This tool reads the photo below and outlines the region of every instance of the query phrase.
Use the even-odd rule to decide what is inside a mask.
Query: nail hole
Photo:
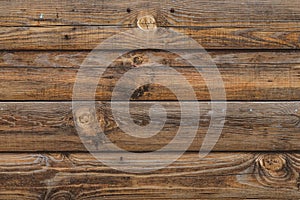
[[[170,10],[171,13],[174,13],[175,11],[174,7],[173,9],[172,7]]]
[[[69,41],[70,37],[69,35],[65,35],[64,37],[67,41],[68,39]]]
[[[131,11],[131,9],[129,8],[127,8],[127,13],[130,13]]]

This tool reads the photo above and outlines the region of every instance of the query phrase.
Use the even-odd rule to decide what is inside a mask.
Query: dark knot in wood
[[[134,65],[138,65],[142,64],[144,60],[142,56],[135,56],[133,59],[133,61]]]

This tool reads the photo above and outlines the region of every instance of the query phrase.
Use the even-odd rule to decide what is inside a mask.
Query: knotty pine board
[[[55,0],[44,2],[37,0],[2,0],[0,4],[2,11],[0,14],[0,22],[2,26],[43,26],[50,25],[54,26],[63,25],[91,25],[96,26],[103,25],[126,26],[130,25],[134,26],[135,21],[138,15],[145,13],[151,14],[157,18],[158,25],[165,26],[206,26],[210,24],[217,25],[237,25],[241,26],[246,25],[266,26],[268,23],[279,22],[283,24],[289,22],[297,22],[300,18],[299,0],[268,0],[258,1],[242,0],[238,1],[232,0],[217,0],[213,1],[205,0],[184,0],[180,1],[164,0],[165,1],[154,0],[150,2],[146,0],[131,0],[126,2],[118,0],[103,1],[87,0],[83,2],[79,0],[75,0],[71,2],[66,0]],[[42,19],[40,14],[43,14]]]
[[[240,1],[228,0],[224,1],[192,0],[175,2],[171,1],[137,1],[123,2],[116,0],[103,2],[90,0],[85,2],[77,1],[53,1],[49,2],[33,1],[10,1],[6,0],[0,2],[0,49],[19,50],[47,50],[51,49],[62,50],[89,50],[95,48],[101,41],[120,32],[137,27],[136,22],[140,16],[148,14],[154,16],[157,27],[167,27],[190,36],[207,49],[299,49],[299,44],[300,10],[299,1],[295,0],[283,1],[276,0],[252,1],[244,0]],[[132,37],[129,42],[136,42],[136,38]]]
[[[298,100],[300,95],[300,55],[298,51],[286,52],[269,52],[214,51],[208,52],[217,66],[223,80],[226,92],[226,100]],[[5,51],[0,53],[0,94],[1,100],[72,100],[72,96],[73,88],[78,70],[88,53],[89,52],[63,52],[59,51],[33,52],[9,52]],[[106,71],[101,78],[97,77],[92,77],[99,80],[98,86],[95,96],[89,96],[84,90],[81,94],[81,100],[110,100],[112,92],[116,83],[123,75],[127,71],[147,64],[153,62],[166,66],[172,67],[184,76],[194,88],[196,96],[198,100],[210,100],[210,94],[207,88],[207,84],[194,67],[191,66],[185,61],[177,55],[168,52],[147,50],[148,51],[135,51],[118,58]],[[152,84],[144,88],[140,88],[138,95],[133,95],[131,100],[177,100],[173,93],[161,85]],[[180,82],[176,82],[176,77],[167,73],[161,73],[158,75],[146,75],[144,76],[155,78],[164,78],[173,79],[175,84],[180,84]],[[120,100],[124,99],[122,91],[117,97]],[[103,66],[96,66],[96,68],[91,68],[90,74],[94,74],[93,70]],[[215,74],[208,77],[213,81]],[[87,84],[91,77],[86,78]],[[177,91],[182,94],[186,91]],[[195,53],[191,51],[191,56]],[[225,100],[223,99],[213,99],[216,100]]]
[[[88,154],[82,153],[57,153],[53,154],[41,153],[28,154],[24,153],[16,154],[9,153],[0,155],[0,199],[52,199],[117,199],[215,199],[299,199],[299,169],[300,155],[295,153],[212,153],[200,160],[197,153],[187,153],[171,165],[163,169],[151,173],[137,174],[130,174],[114,170],[104,165]],[[119,163],[126,162],[124,157]]]
[[[300,149],[300,137],[299,133],[300,129],[300,102],[228,102],[224,127],[221,135],[213,151],[295,151]],[[1,102],[0,107],[0,151],[4,152],[15,151],[87,151],[83,145],[74,126],[75,126],[72,113],[72,106],[71,102]],[[96,102],[97,119],[92,113],[83,109],[76,112],[76,125],[81,126],[83,122],[80,121],[81,116],[85,115],[89,116],[89,123],[94,122],[99,124],[108,138],[108,141],[101,141],[97,137],[97,141],[91,141],[90,145],[99,145],[103,142],[108,146],[114,144],[129,151],[153,151],[161,148],[170,142],[177,133],[179,126],[187,127],[191,124],[180,123],[180,105],[176,102],[160,102],[168,114],[167,119],[164,126],[158,134],[146,139],[137,138],[124,133],[118,126],[112,116],[111,111],[110,102]],[[222,120],[222,115],[220,110],[216,111],[212,113],[210,102],[199,102],[200,112],[199,127],[194,140],[189,149],[191,151],[199,151],[201,144],[209,126],[212,115],[217,116],[216,120]],[[130,106],[131,115],[135,123],[141,126],[148,124],[150,119],[148,113],[151,106],[158,102],[132,102]],[[183,150],[180,141],[177,146],[172,151]],[[114,102],[115,106],[125,106],[125,102]],[[187,109],[193,110],[195,104],[191,101]],[[195,119],[194,115],[184,117],[188,119]],[[188,140],[183,135],[182,142]]]
[[[0,27],[0,50],[91,50],[97,47],[100,43],[117,34],[130,30],[130,28],[117,27],[113,26],[82,26],[78,27],[72,26],[47,26],[43,27]],[[281,49],[299,49],[300,45],[299,41],[300,23],[285,23],[283,24],[274,24],[261,28],[253,26],[247,27],[235,27],[192,27],[188,28],[182,27],[175,27],[169,28],[173,31],[181,33],[193,39],[206,49]],[[133,48],[138,44],[142,44],[146,42],[145,38],[141,38],[131,35],[132,37],[119,44],[121,44],[129,48]],[[168,45],[181,45],[175,39]],[[157,46],[160,42],[156,43],[153,39],[152,44]],[[168,38],[160,38],[165,41]],[[105,48],[110,48],[110,45]]]

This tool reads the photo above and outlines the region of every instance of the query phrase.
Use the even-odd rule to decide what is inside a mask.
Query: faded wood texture
[[[209,53],[216,64],[223,80],[226,92],[226,96],[227,100],[299,100],[300,92],[300,55],[298,51],[292,52],[232,52],[214,51]],[[2,100],[72,100],[73,87],[78,70],[88,53],[89,52],[50,52],[0,52],[0,96]],[[132,52],[119,57],[106,71],[100,80],[98,76],[91,78],[99,79],[99,81],[95,96],[90,96],[84,91],[80,94],[83,100],[110,100],[112,92],[116,83],[123,75],[126,71],[143,66],[151,65],[154,62],[160,65],[169,66],[174,68],[186,78],[194,89],[198,100],[210,100],[210,94],[205,81],[199,74],[196,69],[177,55],[161,51],[149,51]],[[132,100],[175,100],[177,99],[171,91],[160,85],[152,84],[146,87],[138,89],[132,96]],[[150,78],[164,78],[172,80],[178,80],[173,75],[165,73],[157,74],[146,74],[145,77]],[[123,99],[122,93],[118,93],[116,98]],[[208,78],[214,82],[214,73]],[[86,83],[88,84],[90,77],[86,77]],[[92,74],[95,68],[91,68],[90,74]],[[180,84],[180,82],[175,81],[174,84]],[[178,91],[184,95],[185,91]],[[216,100],[225,100],[223,99],[213,99]]]
[[[28,0],[1,0],[0,6],[0,200],[43,199],[50,200],[105,199],[293,199],[300,199],[300,134],[300,0],[218,0],[214,1],[204,0],[160,1],[132,0],[126,1],[114,0],[106,1],[54,0],[50,1]],[[102,63],[86,68],[89,75],[83,78],[83,83],[89,88],[93,80],[99,80],[94,97],[89,95],[84,87],[80,92],[80,100],[96,100],[96,110],[95,114],[89,107],[72,109],[72,95],[76,76],[84,60],[98,44],[119,33],[137,28],[139,18],[145,15],[151,15],[155,21],[152,25],[181,33],[195,40],[207,50],[216,64],[224,82],[227,97],[211,99],[206,80],[187,61],[175,54],[160,50],[142,50],[130,52],[116,59],[99,79],[95,70],[106,67]],[[76,126],[85,130],[89,145],[95,148],[117,146],[128,151],[142,153],[158,150],[167,145],[175,136],[179,128],[192,128],[192,121],[196,118],[199,122],[196,135],[186,153],[172,164],[160,170],[149,173],[133,174],[118,171],[102,164],[90,155],[76,131]],[[127,87],[141,79],[156,80],[160,78],[171,82],[179,94],[185,96],[186,111],[183,115],[177,97],[167,88],[157,84],[149,84],[136,89],[131,95],[130,116],[135,124],[142,127],[151,124],[154,130],[160,127],[163,118],[150,119],[151,108],[157,109],[155,115],[162,114],[163,110],[152,106],[158,104],[165,108],[167,118],[159,133],[146,139],[132,136],[120,128],[129,117],[118,116],[116,120],[111,111],[111,104],[124,109]],[[116,101],[110,102],[113,89],[127,71],[141,69],[146,66],[168,66],[183,75],[194,89],[196,97],[195,101],[188,96],[177,76],[164,72],[157,74],[151,72],[127,81],[116,94]],[[213,117],[218,124],[224,123],[221,136],[211,152],[201,160],[198,153]],[[158,31],[161,35],[153,44],[173,45],[177,48],[183,45],[190,50],[189,59],[196,56],[191,46],[186,47],[185,37],[169,37]],[[128,40],[105,45],[105,50],[111,52],[113,45],[120,44],[130,49],[143,45],[150,38],[131,34]],[[174,153],[185,149],[184,142],[191,138],[187,130],[169,151],[159,155],[162,159],[171,157]],[[200,70],[208,71],[210,84],[217,80],[209,64],[204,63]],[[104,131],[106,139],[93,132],[92,123],[97,123]],[[131,165],[129,157],[117,157],[120,166]],[[119,153],[110,151],[101,153],[112,160]],[[154,160],[147,168],[159,166],[163,160]],[[200,108],[200,118],[193,113],[196,103]],[[216,100],[217,110],[212,110],[210,100]],[[220,105],[227,99],[227,111]],[[210,90],[217,91],[221,89],[214,85]],[[182,117],[188,120],[181,124]],[[221,117],[226,112],[226,119]]]
[[[282,1],[277,0],[253,1],[244,0],[240,1],[229,0],[223,1],[193,0],[176,2],[172,1],[133,1],[125,2],[117,0],[109,1],[95,1],[91,0],[83,2],[79,1],[53,1],[49,2],[33,1],[0,1],[1,12],[0,17],[0,49],[41,49],[74,50],[82,49],[89,50],[95,48],[100,42],[117,33],[136,27],[137,18],[145,13],[153,15],[158,27],[170,27],[195,39],[206,49],[299,49],[300,7],[298,0]],[[130,42],[142,42],[133,37]]]
[[[128,174],[114,170],[103,165],[88,154],[77,153],[73,154],[2,154],[0,161],[0,199],[6,200],[11,199],[45,199],[49,200],[68,199],[72,200],[87,199],[146,199],[192,199],[215,199],[219,198],[226,199],[300,199],[299,187],[300,155],[283,153],[270,154],[266,153],[212,153],[200,160],[197,153],[186,154],[171,165],[161,170],[145,174]],[[119,163],[126,162],[126,157]]]
[[[131,136],[125,133],[121,130],[112,116],[110,103],[106,102],[97,102],[96,106],[97,118],[89,110],[81,109],[75,112],[76,119],[74,123],[72,112],[72,106],[70,102],[54,102],[42,103],[43,102],[6,103],[2,102],[0,106],[0,151],[4,152],[13,151],[86,151],[75,129],[75,124],[80,127],[84,127],[87,124],[94,122],[99,124],[108,138],[108,140],[103,140],[99,139],[90,141],[89,145],[100,145],[104,144],[108,146],[114,144],[129,151],[153,151],[161,148],[169,143],[177,133],[179,127],[187,127],[191,124],[180,123],[181,119],[180,105],[176,102],[161,102],[160,104],[166,109],[167,115],[167,119],[163,127],[157,135],[144,139]],[[226,117],[222,134],[213,150],[216,151],[284,151],[299,150],[300,146],[300,137],[299,133],[300,129],[300,102],[229,102],[227,106]],[[199,151],[201,145],[206,134],[212,115],[217,116],[215,120],[222,120],[220,113],[224,111],[218,110],[212,113],[210,102],[199,102],[200,111],[199,128],[192,144],[189,149],[191,151]],[[144,126],[150,123],[149,112],[151,106],[159,102],[132,102],[130,106],[130,110],[133,121],[140,126]],[[173,151],[183,150],[184,146],[180,141]],[[187,112],[191,113],[194,108],[194,104],[190,101]],[[187,141],[190,135],[183,134],[181,142]],[[118,102],[114,102],[115,106],[125,107],[125,103]],[[187,119],[195,119],[194,115],[188,116],[182,115]],[[153,129],[160,127],[154,123]]]
[[[129,28],[122,28],[106,26],[83,26],[79,27],[71,26],[57,26],[53,27],[0,27],[0,50],[91,50],[95,48],[106,39],[119,33],[129,30]],[[284,24],[273,24],[268,28],[256,28],[255,26],[238,28],[239,27],[228,27],[222,28],[210,27],[206,28],[199,27],[181,28],[175,27],[170,29],[189,36],[193,39],[197,41],[200,45],[206,49],[299,49],[300,45],[299,41],[300,33],[300,27],[299,23],[286,23]],[[133,35],[129,40],[124,41],[123,45],[131,47],[133,43],[137,44],[146,42],[146,40],[140,40]],[[168,44],[177,44],[175,40]]]
[[[170,26],[194,26],[207,25],[207,22],[215,25],[234,24],[240,25],[253,23],[258,26],[266,25],[266,21],[271,22],[296,22],[300,19],[299,9],[297,0],[266,0],[262,1],[246,0],[237,1],[233,0],[218,0],[214,1],[204,0],[189,0],[175,1],[167,0],[163,1],[155,0],[150,2],[145,0],[132,0],[125,2],[118,0],[102,1],[88,0],[84,2],[77,0],[71,2],[66,0],[54,0],[50,2],[42,2],[38,0],[10,0],[2,0],[0,4],[2,11],[0,15],[1,17],[0,21],[2,26],[31,26],[54,25],[107,25],[124,26],[133,25],[139,13],[148,12],[167,23],[159,25]],[[42,19],[39,14],[43,14]]]

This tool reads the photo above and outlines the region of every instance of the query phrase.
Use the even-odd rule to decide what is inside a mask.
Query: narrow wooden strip
[[[0,165],[0,199],[97,199],[101,198],[110,199],[212,199],[220,198],[225,199],[296,199],[300,198],[299,189],[299,154],[277,154],[261,153],[257,154],[247,153],[212,153],[200,160],[197,153],[186,154],[169,166],[161,170],[145,174],[130,174],[114,170],[102,164],[88,154],[1,154]],[[124,157],[121,162],[127,162]],[[160,162],[156,160],[153,164]]]
[[[225,123],[220,137],[213,150],[216,151],[269,151],[300,150],[300,138],[299,134],[300,128],[299,122],[300,102],[228,102]],[[48,103],[36,102],[29,103],[16,102],[10,103],[0,103],[0,151],[86,151],[75,129],[74,125],[72,110],[72,106],[70,102],[48,102]],[[151,151],[159,149],[163,147],[169,143],[177,133],[180,126],[185,127],[189,127],[190,123],[180,123],[181,118],[180,105],[176,102],[160,102],[165,109],[168,114],[163,128],[158,129],[159,133],[146,139],[134,137],[124,133],[119,127],[112,116],[110,103],[106,102],[97,102],[96,106],[97,110],[97,120],[93,120],[93,114],[87,109],[76,111],[76,124],[81,128],[94,121],[100,125],[109,140],[105,140],[97,138],[86,143],[90,145],[100,145],[104,142],[108,147],[114,144],[129,151]],[[199,102],[200,110],[200,114],[199,127],[195,138],[189,150],[198,152],[211,122],[211,116],[215,115],[219,116],[222,111],[212,112],[211,105],[207,102]],[[148,114],[150,107],[159,102],[132,102],[130,108],[132,118],[135,123],[140,126],[144,126],[151,122]],[[187,103],[189,116],[184,115],[185,119],[193,120],[196,116],[193,112],[195,104],[192,102]],[[186,147],[180,142],[176,142],[176,146],[170,150],[182,150]],[[116,107],[125,107],[125,102],[113,102]],[[182,143],[190,138],[190,134],[186,138],[182,137]],[[153,128],[160,127],[154,123]],[[118,117],[122,123],[122,116]],[[217,121],[223,119],[216,117]],[[157,110],[156,114],[160,114]],[[220,129],[215,127],[216,130]]]
[[[275,0],[254,1],[242,0],[238,1],[232,0],[219,0],[215,1],[203,0],[188,0],[178,1],[166,0],[164,1],[154,0],[150,2],[145,0],[134,0],[127,2],[116,0],[112,0],[108,2],[88,0],[84,2],[77,0],[71,2],[66,0],[55,0],[41,3],[39,0],[26,0],[22,1],[14,0],[4,0],[0,2],[0,7],[2,11],[0,14],[0,25],[5,26],[25,26],[60,25],[114,25],[121,26],[134,25],[138,15],[144,13],[153,14],[157,19],[159,25],[166,26],[204,26],[211,25],[218,26],[231,25],[235,24],[240,26],[244,26],[250,24],[257,24],[257,26],[263,26],[273,22],[296,22],[300,20],[300,14],[299,1],[295,0],[283,1]]]
[[[293,52],[209,52],[212,57],[212,62],[216,63],[222,79],[223,79],[227,100],[299,100],[300,92],[300,68],[299,51]],[[76,80],[77,73],[81,64],[87,56],[89,52],[50,52],[1,52],[0,61],[0,84],[0,100],[71,100],[73,93],[73,87]],[[114,61],[102,76],[98,77],[95,72],[99,68],[104,66],[95,65],[96,68],[90,67],[86,72],[89,76],[83,77],[84,85],[88,86],[92,80],[99,80],[95,95],[90,95],[85,89],[80,92],[79,100],[110,100],[112,92],[117,82],[127,72],[143,66],[169,66],[176,70],[188,80],[190,85],[194,88],[195,94],[198,100],[211,100],[210,92],[207,87],[209,83],[213,92],[223,86],[213,84],[217,75],[216,70],[208,68],[205,69],[208,82],[199,73],[196,69],[178,55],[169,52],[148,50],[150,51],[137,51],[125,54]],[[132,99],[137,100],[177,100],[173,93],[164,86],[156,84],[151,84],[133,92]],[[171,80],[174,85],[178,85],[182,84],[177,75],[168,73],[164,71],[160,73],[149,73],[142,75],[146,79],[159,80],[157,79]],[[136,78],[128,80],[126,85],[121,85],[121,92],[117,93],[116,98],[122,100],[127,92],[125,91],[129,83],[135,84]],[[184,94],[187,92],[176,86],[178,88],[177,94]],[[222,96],[213,100],[225,100]],[[193,57],[195,52],[191,51],[189,56]],[[184,100],[193,100],[186,96]]]
[[[0,51],[0,67],[35,67],[39,68],[43,67],[54,68],[79,68],[82,64],[84,60],[90,53],[90,51]],[[277,67],[293,66],[294,67],[300,65],[300,52],[291,50],[289,51],[232,51],[228,50],[222,51],[213,51],[206,51],[211,57],[212,61],[219,67],[225,66],[227,67],[238,68],[239,66],[248,67],[256,66]],[[126,65],[130,66],[134,64],[142,64],[146,62],[151,62],[155,61],[159,64],[164,64],[168,66],[177,67],[183,66],[185,64],[180,56],[163,51],[137,50],[117,59],[114,65]],[[196,53],[196,51],[190,51],[192,55]],[[134,57],[135,59],[141,63],[134,62]],[[98,67],[104,67],[103,65]]]
[[[268,24],[261,27],[251,26],[241,27],[237,26],[215,27],[173,27],[171,29],[193,39],[206,49],[299,49],[299,39],[300,33],[299,23],[291,22],[285,23],[278,23]],[[47,27],[0,27],[0,50],[11,50],[89,50],[93,49],[103,41],[119,33],[129,30],[131,28],[123,28],[111,26],[82,26],[78,27],[72,26],[49,26]],[[135,47],[131,44],[142,44],[146,42],[147,37],[143,38],[138,38],[134,35],[130,35],[133,37],[126,39],[122,44],[128,47]],[[180,45],[177,39],[168,44]],[[167,41],[171,38],[163,38],[162,36],[161,40]],[[152,44],[156,44],[154,40]],[[111,49],[111,46],[106,47]]]

